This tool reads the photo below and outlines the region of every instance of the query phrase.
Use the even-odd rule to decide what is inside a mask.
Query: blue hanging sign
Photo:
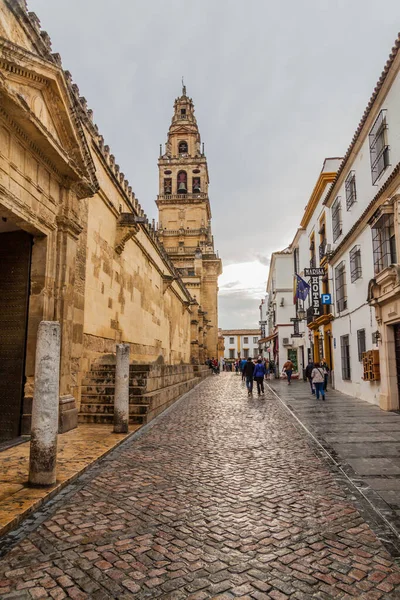
[[[331,294],[322,294],[321,297],[321,304],[324,305],[331,305],[332,303],[332,301]]]

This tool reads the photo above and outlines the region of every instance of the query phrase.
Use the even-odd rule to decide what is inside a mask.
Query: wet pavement
[[[40,506],[43,502],[52,497],[87,468],[91,464],[122,442],[130,434],[114,434],[110,425],[90,425],[82,424],[77,428],[58,436],[57,469],[57,480],[54,485],[44,488],[33,488],[28,485],[30,445],[29,441],[8,448],[0,452],[0,536],[16,526],[29,514]],[[131,433],[140,426],[130,425]]]
[[[206,380],[163,415],[90,469],[4,541],[10,549],[0,561],[0,598],[6,598],[139,599],[152,598],[205,600],[209,598],[255,600],[362,598],[367,600],[400,598],[400,569],[367,523],[361,499],[348,480],[297,422],[278,398],[270,390],[262,397],[249,398],[240,379],[233,374],[222,374]]]
[[[347,396],[328,387],[327,400],[317,402],[310,392],[309,384],[302,381],[294,381],[290,387],[283,380],[272,380],[269,384],[290,409],[319,442],[389,525],[400,536],[400,413],[383,411],[377,406],[356,398]]]

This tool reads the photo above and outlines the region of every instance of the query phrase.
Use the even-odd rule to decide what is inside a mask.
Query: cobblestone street
[[[345,598],[386,599],[400,598],[400,570],[355,507],[349,493],[314,450],[310,441],[272,392],[249,399],[239,377],[232,374],[223,374],[206,380],[137,439],[129,440],[82,476],[51,508],[37,513],[34,530],[17,531],[18,541],[0,561],[0,598],[137,599],[151,598],[204,600],[208,598],[275,599]]]

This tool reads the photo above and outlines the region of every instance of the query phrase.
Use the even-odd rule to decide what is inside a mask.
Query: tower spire
[[[184,83],[184,78],[182,75],[182,96],[186,96],[186,87]]]

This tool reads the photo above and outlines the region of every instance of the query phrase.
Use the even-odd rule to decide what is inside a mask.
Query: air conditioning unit
[[[286,346],[290,345],[290,339],[288,338],[283,338],[282,341],[283,345]]]

